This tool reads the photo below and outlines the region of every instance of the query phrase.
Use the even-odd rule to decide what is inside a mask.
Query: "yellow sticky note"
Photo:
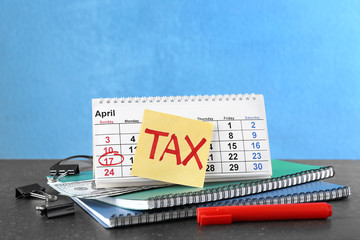
[[[203,187],[213,127],[212,123],[172,115],[149,110],[145,110],[144,113],[140,132],[131,173],[132,175],[177,184],[198,187]]]

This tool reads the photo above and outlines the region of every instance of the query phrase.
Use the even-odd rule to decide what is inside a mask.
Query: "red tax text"
[[[172,134],[167,145],[166,145],[165,149],[159,149],[159,151],[162,151],[161,158],[160,156],[159,161],[163,160],[165,154],[173,154],[176,158],[176,164],[178,165],[182,164],[182,165],[186,166],[191,159],[195,159],[200,171],[203,167],[203,166],[197,153],[202,146],[208,141],[204,138],[198,143],[197,143],[195,147],[193,143],[187,134],[184,139],[189,146],[191,150],[189,154],[183,159],[181,159],[180,149],[179,144],[178,138],[177,138],[176,134]],[[155,159],[155,154],[157,150],[158,142],[160,137],[164,137],[169,138],[170,133],[166,132],[159,131],[146,128],[145,133],[153,135],[153,141],[149,157],[151,159]],[[169,148],[171,142],[174,147],[174,149]]]

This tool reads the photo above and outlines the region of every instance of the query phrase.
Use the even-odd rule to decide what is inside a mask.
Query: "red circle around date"
[[[124,156],[120,154],[116,151],[112,151],[114,152],[109,152],[102,155],[98,160],[99,164],[102,166],[113,166],[121,164],[124,160]],[[108,156],[109,154],[114,154],[109,156]]]

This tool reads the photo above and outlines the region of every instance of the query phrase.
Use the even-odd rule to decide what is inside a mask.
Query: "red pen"
[[[200,225],[227,224],[231,224],[232,222],[243,221],[253,221],[276,220],[285,220],[308,219],[325,219],[332,215],[332,210],[331,205],[325,202],[318,203],[308,203],[286,204],[260,205],[232,206],[206,207],[197,209],[197,220]]]

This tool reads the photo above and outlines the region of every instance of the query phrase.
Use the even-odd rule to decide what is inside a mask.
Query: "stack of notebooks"
[[[268,179],[247,181],[229,182],[206,183],[203,189],[181,186],[171,186],[145,190],[116,196],[98,197],[95,199],[72,197],[75,202],[87,212],[97,221],[106,228],[110,228],[124,226],[195,217],[197,207],[244,205],[281,204],[300,203],[324,201],[329,201],[347,198],[350,194],[350,187],[330,183],[321,180],[333,177],[335,173],[334,168],[330,166],[326,167],[309,165],[277,160],[272,160],[273,174],[272,178]],[[79,177],[76,180],[86,180],[92,173],[88,172]],[[61,180],[67,182],[75,180],[73,177],[66,177]],[[51,186],[58,190],[55,186]]]

